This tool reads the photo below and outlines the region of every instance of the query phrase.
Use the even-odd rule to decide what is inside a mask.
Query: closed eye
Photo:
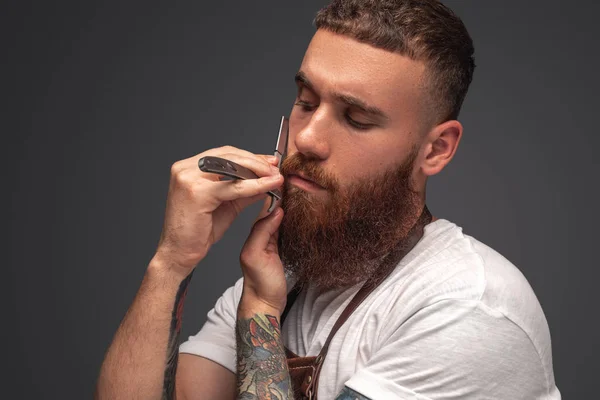
[[[367,130],[376,124],[367,124],[359,122],[355,120],[351,117],[349,112],[345,112],[344,118],[349,125],[354,128],[360,130]],[[297,99],[294,105],[300,107],[305,112],[311,112],[315,110],[318,106],[301,99]]]
[[[350,117],[349,113],[345,113],[345,118],[348,124],[355,128],[359,130],[367,130],[372,127],[375,125],[373,124],[367,124],[361,123],[355,120]]]
[[[295,103],[296,106],[300,106],[302,109],[302,110],[307,112],[312,111],[316,108],[316,106],[305,101],[300,99],[298,99]]]

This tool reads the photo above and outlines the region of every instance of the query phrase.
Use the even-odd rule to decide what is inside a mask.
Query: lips
[[[300,172],[296,172],[298,173],[289,174],[290,181],[297,186],[299,185],[304,188],[315,190],[324,189],[321,185],[306,177],[306,175]]]
[[[318,184],[309,178],[304,174],[300,172],[296,174],[294,175],[296,175],[303,179],[312,183],[318,186],[322,187],[322,186]]]

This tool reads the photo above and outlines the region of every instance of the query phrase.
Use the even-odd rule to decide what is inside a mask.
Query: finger
[[[235,149],[238,150],[240,155],[243,156],[253,158],[253,157],[257,157],[265,161],[270,165],[272,165],[276,166],[278,163],[278,158],[273,155],[259,154],[255,154],[245,150],[241,149]]]
[[[242,149],[240,154],[241,156],[252,157],[257,157],[262,160],[266,162],[270,165],[277,166],[279,161],[279,158],[273,155],[261,154],[256,154],[243,150]]]
[[[272,156],[268,155],[260,155],[250,152],[246,150],[237,148],[232,146],[224,146],[219,148],[215,149],[217,154],[232,153],[239,154],[240,156],[249,157],[255,157],[257,156],[265,160]]]
[[[262,156],[266,161],[272,165],[277,167],[279,163],[279,157],[277,157],[273,155],[265,155],[263,156]]]
[[[278,174],[255,179],[239,180],[215,182],[212,183],[212,193],[216,199],[222,202],[252,197],[279,188],[283,183],[283,176]]]
[[[253,256],[259,256],[261,251],[262,252],[272,248],[273,241],[276,235],[283,217],[283,211],[279,206],[268,216],[255,223],[245,244],[243,252],[248,254],[249,258],[253,260]]]
[[[266,251],[268,252],[277,253],[278,255],[278,248],[279,228],[280,224],[281,226],[281,222],[283,219],[284,213],[282,208],[281,207],[277,207],[273,212],[278,211],[278,213],[282,215],[281,216],[276,217],[280,219],[280,220],[275,231],[270,237],[269,242],[268,240]]]

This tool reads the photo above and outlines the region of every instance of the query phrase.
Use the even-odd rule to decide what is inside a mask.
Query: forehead
[[[359,96],[367,101],[376,102],[378,106],[393,110],[399,101],[404,102],[409,98],[413,101],[419,99],[422,95],[424,87],[425,66],[422,62],[413,60],[405,56],[375,47],[346,36],[319,29],[315,34],[309,45],[302,63],[301,69],[313,83],[316,89],[326,91],[330,90]]]

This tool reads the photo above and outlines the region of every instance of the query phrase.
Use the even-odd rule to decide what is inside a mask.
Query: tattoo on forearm
[[[357,392],[345,386],[341,393],[336,397],[336,400],[370,400],[368,397],[364,396]]]
[[[193,274],[193,270],[181,283],[177,292],[173,309],[172,314],[169,338],[167,352],[167,360],[164,378],[162,400],[172,400],[175,387],[175,375],[177,367],[178,357],[178,340],[181,327],[182,317],[184,302],[189,284]]]
[[[294,399],[293,390],[287,364],[285,351],[281,336],[281,329],[277,318],[267,314],[257,314],[249,319],[238,319],[236,329],[237,351],[237,381],[238,399]]]

